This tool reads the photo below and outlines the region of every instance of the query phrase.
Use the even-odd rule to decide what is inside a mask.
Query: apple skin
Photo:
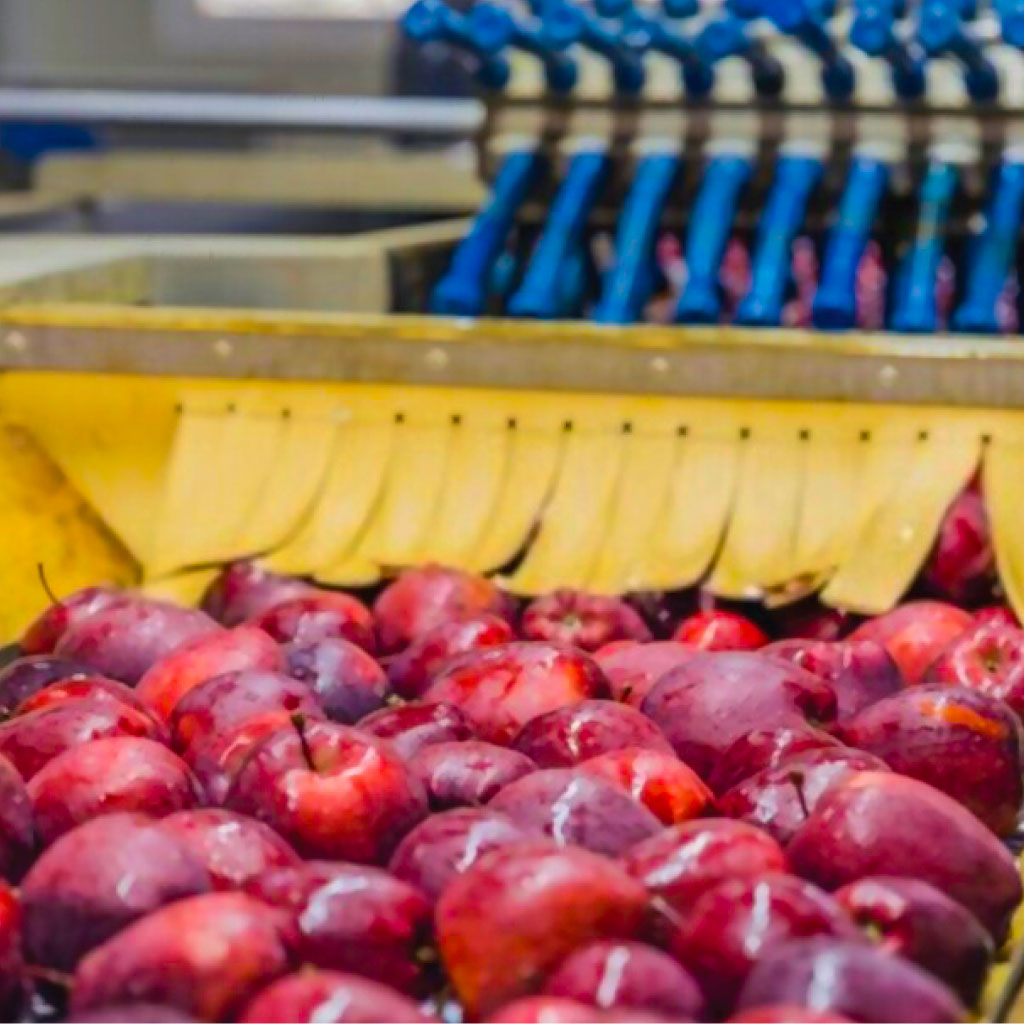
[[[789,843],[828,790],[840,780],[860,771],[884,772],[888,770],[884,762],[871,754],[860,750],[838,747],[804,751],[786,758],[777,767],[765,769],[746,779],[720,797],[717,803],[717,811],[727,817],[745,821],[762,828],[785,847]]]
[[[515,998],[535,990],[565,956],[591,940],[635,937],[644,922],[647,892],[612,861],[579,848],[561,848],[547,842],[509,847],[490,852],[449,884],[441,896],[435,914],[436,935],[447,975],[468,1014],[479,1018]]]
[[[724,652],[699,654],[664,676],[643,701],[642,711],[661,727],[680,759],[706,780],[715,772],[718,761],[732,743],[753,730],[801,721],[828,726],[836,720],[836,697],[831,685],[801,669],[758,653]]]
[[[201,609],[225,627],[234,627],[289,599],[303,596],[316,589],[300,579],[275,574],[253,562],[241,561],[226,565],[208,587],[201,600]]]
[[[738,739],[728,747],[719,760],[709,782],[715,792],[721,794],[763,770],[776,767],[789,757],[809,750],[842,748],[842,744],[835,736],[798,721],[765,729],[756,729]]]
[[[514,641],[515,635],[509,622],[494,614],[442,622],[416,638],[400,652],[387,660],[387,678],[395,692],[407,700],[421,697],[436,674],[455,657],[474,651],[503,645]]]
[[[464,714],[455,706],[443,702],[433,703],[415,703],[386,708],[371,714],[358,723],[358,730],[389,741],[405,760],[410,760],[417,752],[432,744],[454,742],[470,739],[475,735],[472,726]]]
[[[487,802],[503,787],[536,770],[537,766],[529,757],[511,749],[477,741],[463,741],[429,745],[416,752],[408,761],[409,767],[425,787],[432,810],[441,810],[462,806],[479,806]]]
[[[853,921],[875,939],[883,950],[911,961],[950,985],[968,1005],[976,1005],[995,952],[991,938],[973,914],[931,885],[911,878],[876,876],[854,882],[837,891],[835,899]]]
[[[520,622],[520,633],[525,640],[552,642],[562,645],[571,645],[588,652],[594,652],[606,644],[620,640],[650,641],[653,637],[642,617],[627,603],[617,598],[568,589],[561,589],[533,600],[524,610]]]
[[[914,964],[887,954],[871,944],[819,936],[792,942],[768,952],[753,969],[739,995],[738,1006],[744,1008],[785,1004],[809,1007],[817,1011],[838,1013],[860,1022],[954,1022],[966,1019],[966,1012],[950,989]]]
[[[594,658],[608,680],[612,697],[616,700],[634,707],[639,707],[654,685],[668,672],[695,655],[694,648],[670,640],[644,644],[628,641],[604,647],[595,653]]]
[[[979,609],[974,612],[975,623],[993,623],[1018,628],[1022,624],[1013,609],[1005,605],[993,605]]]
[[[386,984],[411,996],[424,996],[430,991],[418,953],[430,942],[433,905],[418,889],[378,868],[332,862],[310,861],[300,865],[272,870],[251,879],[245,889],[250,895],[293,914],[298,935],[296,953],[301,961],[320,968],[353,973]]]
[[[991,598],[997,580],[994,551],[984,501],[977,487],[968,487],[956,498],[944,516],[937,538],[919,577],[924,590],[937,598],[962,606],[973,606]]]
[[[76,826],[100,815],[116,811],[140,811],[159,817],[194,806],[200,798],[199,784],[185,763],[164,746],[151,740],[133,737],[112,737],[96,740],[66,751],[51,761],[29,780],[27,789],[32,801],[36,835],[44,847]]]
[[[169,742],[169,735],[163,723],[146,703],[140,699],[135,690],[122,683],[99,676],[83,676],[53,682],[24,700],[16,707],[15,715],[21,715],[56,706],[71,700],[85,699],[95,704],[108,705],[125,705],[145,715],[152,721],[157,732],[156,738],[161,742]]]
[[[581,763],[579,769],[619,787],[648,809],[665,825],[675,825],[699,816],[707,811],[713,800],[713,794],[696,773],[676,758],[674,754],[642,748],[630,747],[597,756]]]
[[[752,879],[734,879],[722,882],[705,892],[670,938],[669,948],[675,957],[690,968],[699,980],[713,1010],[720,1017],[730,1011],[740,989],[755,964],[770,951],[792,940],[817,935],[851,939],[861,938],[860,933],[833,898],[807,882],[790,875],[778,874]]]
[[[247,1005],[238,1019],[241,1024],[368,1024],[375,1021],[381,1024],[419,1024],[436,1021],[434,1017],[424,1014],[413,1001],[386,986],[365,978],[333,971],[305,969],[280,979],[259,992]]]
[[[399,844],[388,865],[389,871],[398,878],[409,883],[435,901],[453,880],[466,871],[484,855],[501,847],[520,844],[541,838],[539,830],[526,828],[497,811],[486,808],[459,808],[431,815],[411,830]]]
[[[205,867],[215,889],[226,890],[242,888],[251,880],[269,872],[298,865],[301,861],[298,855],[285,840],[262,822],[220,808],[199,808],[176,812],[163,818],[157,825],[158,830],[174,843],[182,846]]]
[[[9,716],[26,700],[50,685],[63,680],[93,676],[92,670],[82,663],[49,655],[34,655],[16,659],[0,670],[0,715]]]
[[[345,859],[361,863],[384,863],[404,834],[427,815],[427,798],[422,786],[390,744],[358,729],[326,721],[313,721],[273,732],[255,746],[236,776],[225,802],[228,808],[262,820],[286,839],[304,858]]]
[[[24,781],[14,765],[4,757],[0,755],[0,878],[10,881],[18,881],[29,864],[35,847],[35,834],[31,800]]]
[[[903,604],[891,611],[861,624],[850,636],[849,640],[873,640],[883,645],[895,662],[905,683],[910,686],[919,683],[932,663],[952,641],[965,632],[975,623],[972,616],[961,608],[938,601],[912,601]]]
[[[772,634],[780,638],[831,641],[841,640],[861,621],[850,613],[824,606],[815,596],[772,610]]]
[[[204,1021],[232,1020],[256,990],[286,973],[292,965],[291,945],[293,937],[289,915],[242,893],[209,893],[177,901],[138,920],[92,951],[79,963],[73,978],[70,1003],[71,1014],[121,1002],[150,1001],[176,1007]]]
[[[682,621],[673,634],[672,639],[676,642],[687,644],[702,651],[756,651],[768,644],[768,637],[759,627],[743,616],[726,610],[717,609],[698,613]]]
[[[181,648],[222,631],[222,627],[198,610],[183,608],[167,602],[137,598],[130,601],[113,602],[81,620],[72,619],[54,650],[58,656],[85,663],[93,672],[132,685],[136,685],[152,666]]]
[[[4,882],[0,880],[0,1012],[10,1015],[4,1019],[21,1020],[22,1004],[27,993],[27,988],[21,944],[21,909],[16,891]]]
[[[501,745],[508,744],[529,720],[547,712],[588,699],[608,696],[607,682],[595,662],[582,652],[548,643],[519,642],[466,654],[435,677],[424,696],[427,701],[452,703],[464,713],[482,739]]]
[[[229,673],[252,669],[276,672],[283,669],[283,657],[279,647],[265,632],[250,626],[241,626],[228,630],[223,630],[180,648],[151,667],[138,684],[137,692],[165,722],[170,718],[177,703],[192,689],[211,678]]]
[[[101,1007],[75,1014],[75,1024],[196,1024],[196,1018],[175,1008],[153,1003],[133,1002]]]
[[[880,643],[870,640],[855,640],[832,642],[791,639],[770,644],[763,649],[764,654],[784,659],[824,679],[831,684],[836,694],[838,705],[837,717],[840,722],[846,721],[868,706],[901,690],[903,683],[895,662]]]
[[[522,997],[504,1005],[486,1018],[486,1024],[635,1024],[679,1024],[684,1019],[680,1017],[665,1017],[644,1011],[618,1009],[614,1011],[601,1011],[591,1005],[574,1000],[548,995]]]
[[[1024,714],[1024,631],[1017,627],[990,622],[976,623],[962,634],[954,638],[929,667],[924,677],[925,682],[959,686],[963,686],[1006,702],[1019,716]]]
[[[1014,831],[1024,798],[1024,731],[1016,714],[1003,702],[966,688],[923,684],[876,703],[842,726],[839,734],[850,745],[877,755],[896,772],[924,781],[959,801],[998,835],[1006,836]]]
[[[139,599],[138,596],[111,586],[94,586],[79,590],[58,602],[50,605],[27,628],[20,641],[21,650],[28,656],[49,654],[53,652],[60,641],[71,626],[79,624],[98,612],[114,605],[131,603]]]
[[[879,874],[906,876],[930,883],[973,912],[999,944],[1006,936],[1011,915],[1023,896],[1015,860],[999,840],[976,817],[949,796],[920,781],[893,773],[863,772],[839,781],[827,792],[786,850],[794,872],[831,891],[865,877]]]
[[[661,831],[661,824],[654,814],[616,785],[577,769],[547,769],[535,772],[508,785],[489,802],[488,807],[506,815],[526,828],[539,830],[561,845],[572,845],[610,856],[618,856],[637,843]]]
[[[373,712],[385,706],[389,693],[388,681],[383,669],[375,659],[358,646],[340,638],[326,638],[309,644],[289,644],[284,649],[286,673],[309,687],[328,717],[344,724],[353,724]]]
[[[739,1011],[727,1018],[726,1024],[847,1024],[852,1020],[834,1011],[818,1011],[794,1005],[776,1004],[771,1006],[755,1007]]]
[[[529,720],[515,737],[512,747],[527,756],[542,768],[571,767],[604,753],[629,747],[640,747],[672,755],[672,748],[662,732],[650,719],[634,708],[607,700],[585,700],[573,705],[557,708]]]
[[[380,593],[373,606],[382,653],[394,653],[403,649],[417,638],[443,623],[463,620],[481,614],[493,614],[508,621],[513,622],[514,603],[488,579],[458,570],[435,565],[426,566],[405,570]]]
[[[213,881],[202,863],[185,846],[160,831],[155,820],[139,813],[113,813],[93,819],[67,832],[43,852],[24,879],[21,889],[26,954],[31,962],[62,971],[72,971],[84,955],[133,922],[170,902],[211,891]]]
[[[582,946],[569,955],[548,979],[544,987],[544,994],[573,1000],[606,1010],[635,1009],[659,1013],[672,1020],[703,1019],[706,1012],[705,1001],[699,985],[687,969],[664,952],[639,942],[603,940]]]
[[[328,638],[340,638],[355,644],[372,655],[376,653],[377,645],[373,617],[369,609],[356,598],[344,593],[318,590],[276,604],[248,620],[249,624],[263,630],[279,643],[304,645]]]

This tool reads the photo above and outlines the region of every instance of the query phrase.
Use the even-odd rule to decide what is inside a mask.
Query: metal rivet
[[[650,368],[652,372],[661,375],[665,374],[669,371],[670,365],[667,358],[661,355],[652,357],[650,364]]]
[[[28,338],[22,333],[18,331],[11,331],[5,337],[5,343],[7,347],[16,352],[24,352],[29,346]]]
[[[450,359],[449,355],[445,349],[438,347],[433,347],[427,351],[424,358],[426,363],[431,369],[440,370],[448,366]]]
[[[226,339],[222,338],[213,343],[213,348],[214,354],[221,359],[227,359],[232,355],[233,349],[232,343]]]

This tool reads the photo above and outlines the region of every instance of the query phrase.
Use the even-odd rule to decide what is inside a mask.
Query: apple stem
[[[789,774],[789,780],[794,787],[796,792],[800,807],[805,819],[810,816],[810,811],[806,799],[804,789],[804,777],[801,772],[794,771]]]
[[[37,574],[42,587],[52,604],[61,606],[62,602],[55,594],[48,582],[44,565],[41,562],[37,564]]]
[[[633,692],[634,688],[632,685],[626,685],[621,692],[619,699],[620,703],[627,703]]]
[[[303,756],[308,768],[312,771],[316,771],[313,759],[312,752],[305,734],[306,719],[304,715],[300,713],[296,713],[291,716],[291,720],[299,738],[300,746]]]
[[[72,975],[36,964],[26,964],[23,968],[25,974],[32,979],[65,989],[70,989],[72,984]]]

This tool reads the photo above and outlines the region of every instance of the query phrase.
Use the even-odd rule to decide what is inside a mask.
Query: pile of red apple
[[[434,566],[406,571],[368,602],[240,563],[223,570],[197,610],[99,586],[51,605],[23,637],[0,678],[0,995],[2,1020],[319,1022],[464,1021],[953,1021],[967,1018],[1023,895],[1011,843],[1023,802],[1024,635],[1009,610],[976,607],[991,598],[992,558],[976,497],[970,492],[952,509],[919,587],[934,595],[864,622],[807,605],[755,621],[719,607],[676,617],[677,598],[622,600],[562,591],[520,607],[489,580]]]

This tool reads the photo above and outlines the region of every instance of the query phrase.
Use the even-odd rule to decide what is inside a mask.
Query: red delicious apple
[[[511,622],[512,618],[512,603],[493,583],[483,577],[435,565],[428,565],[420,568],[404,570],[380,595],[373,606],[381,648],[386,653],[396,652],[438,625],[482,614],[494,614]]]
[[[548,842],[493,850],[447,886],[436,907],[435,928],[446,972],[468,1015],[485,1015],[510,1000],[536,989],[548,974],[569,954],[587,942],[605,938],[633,938],[643,923],[647,899],[646,891],[614,862],[579,848],[559,848]]]
[[[768,644],[768,638],[761,629],[748,619],[738,614],[720,609],[699,613],[683,620],[675,630],[672,639],[703,651],[755,651]]]
[[[661,1016],[647,1011],[618,1009],[614,1011],[601,1011],[593,1006],[574,1000],[548,995],[538,995],[514,1000],[500,1008],[486,1018],[486,1024],[680,1024],[682,1018]]]
[[[992,941],[985,929],[970,912],[933,886],[915,879],[889,876],[876,876],[855,881],[837,891],[836,900],[853,921],[886,951],[908,959],[946,982],[970,1005],[976,1004],[994,953]]]
[[[486,808],[460,808],[432,815],[411,830],[399,844],[389,863],[390,873],[414,886],[435,901],[453,879],[467,870],[482,856],[501,847],[523,843],[540,837],[539,830],[530,829],[518,824],[499,812]]]
[[[671,754],[643,748],[632,747],[605,753],[579,764],[579,769],[620,787],[645,806],[665,825],[679,824],[703,814],[713,800],[713,795],[697,774]]]
[[[958,605],[971,605],[990,599],[996,582],[995,557],[983,498],[976,488],[968,488],[957,497],[945,515],[934,545],[920,576],[923,587],[934,596]]]
[[[147,704],[139,698],[135,690],[125,684],[98,676],[84,676],[56,681],[28,697],[17,706],[16,714],[20,715],[56,706],[71,700],[87,699],[93,704],[108,705],[125,705],[145,715],[154,723],[157,738],[164,743],[169,737],[166,728]]]
[[[130,602],[115,602],[80,620],[72,619],[54,650],[57,655],[87,664],[93,672],[132,685],[136,684],[156,663],[189,644],[222,632],[222,628],[202,612],[165,602],[139,597]]]
[[[372,1021],[381,1024],[419,1024],[437,1019],[423,1013],[413,1001],[386,986],[362,977],[331,971],[304,970],[285,977],[267,987],[251,1000],[239,1018],[240,1024],[365,1024]]]
[[[803,1006],[815,1011],[839,1013],[860,1022],[953,1022],[965,1020],[966,1012],[950,989],[912,963],[889,955],[869,944],[819,936],[790,943],[768,952],[753,969],[739,995],[738,1005],[742,1008],[785,1004]]]
[[[181,845],[204,866],[217,889],[238,889],[267,872],[299,865],[300,858],[284,839],[267,826],[254,819],[218,808],[202,808],[176,812],[162,819],[158,826],[160,832],[169,837],[172,843]]]
[[[719,759],[709,781],[713,790],[720,794],[765,769],[777,767],[790,756],[811,750],[843,747],[837,738],[802,721],[792,723],[765,729],[756,729],[738,739],[730,745]]]
[[[253,562],[242,561],[226,565],[206,590],[201,601],[202,610],[224,626],[234,627],[289,599],[303,596],[316,589],[300,579],[277,575]]]
[[[21,1019],[21,1004],[27,989],[21,947],[21,913],[16,892],[4,882],[0,881],[0,1012],[6,1012],[11,1020]]]
[[[100,815],[118,811],[140,811],[159,817],[193,806],[199,798],[199,785],[183,761],[161,744],[142,738],[118,736],[96,740],[66,751],[51,761],[28,781],[28,792],[32,801],[36,832],[40,842],[45,846],[76,826]]]
[[[863,751],[839,747],[804,751],[787,757],[777,767],[764,769],[738,784],[718,799],[717,808],[722,815],[760,826],[784,846],[790,842],[828,790],[840,780],[860,771],[887,771],[885,763],[871,754]]]
[[[15,659],[0,671],[0,715],[8,716],[28,698],[54,683],[64,680],[82,678],[94,675],[90,669],[81,663],[49,655],[38,655]]]
[[[197,1019],[175,1008],[153,1003],[133,1002],[101,1007],[75,1014],[74,1024],[195,1024]]]
[[[414,703],[386,708],[367,716],[358,723],[358,730],[390,741],[403,757],[409,760],[420,750],[433,744],[455,742],[472,738],[474,734],[472,727],[464,714],[455,706],[445,703]]]
[[[161,831],[150,817],[135,813],[112,813],[93,819],[67,832],[46,849],[27,874],[21,887],[25,951],[30,962],[61,971],[72,971],[84,955],[133,922],[170,902],[211,891],[212,883],[206,868],[184,845]]]
[[[672,747],[659,728],[641,712],[626,705],[606,700],[586,700],[541,714],[527,722],[515,737],[512,746],[543,768],[570,767],[601,754],[630,747],[637,747],[672,754]]]
[[[294,915],[298,934],[296,953],[301,961],[317,967],[354,973],[382,983],[411,995],[426,995],[427,988],[421,953],[429,948],[433,908],[428,898],[413,886],[378,868],[348,864],[313,861],[300,865],[272,870],[252,879],[246,888],[249,894]]]
[[[121,704],[102,704],[86,699],[67,700],[52,708],[31,712],[0,724],[0,754],[8,759],[25,779],[29,779],[58,755],[97,739],[116,736],[131,736],[159,740],[163,735],[162,729],[147,715]]]
[[[576,1000],[605,1010],[636,1009],[660,1013],[673,1020],[704,1019],[705,1001],[698,983],[682,965],[660,950],[638,942],[602,940],[582,946],[568,956],[545,983],[544,992],[549,995]]]
[[[963,687],[931,685],[915,687],[872,705],[842,727],[841,734],[846,743],[877,755],[895,771],[925,781],[963,804],[998,835],[1006,836],[1014,830],[1024,797],[1024,764],[1022,760],[1024,732],[1016,715],[1004,702]]]
[[[706,780],[715,771],[718,761],[733,742],[753,730],[804,721],[814,725],[834,723],[837,697],[828,683],[799,668],[757,653],[725,652],[698,654],[664,676],[643,701],[642,710],[660,726],[680,758]]]
[[[786,851],[795,872],[831,891],[867,876],[880,874],[906,876],[929,882],[973,912],[999,943],[1005,935],[1011,914],[1022,898],[1022,887],[1014,858],[993,834],[958,802],[923,782],[896,774],[864,772],[839,781],[827,792]]]
[[[594,659],[607,677],[612,695],[615,700],[638,708],[654,685],[669,671],[694,656],[694,648],[671,641],[644,644],[630,642],[608,645],[595,653]]]
[[[582,650],[593,652],[608,643],[619,640],[651,641],[652,635],[642,617],[628,604],[618,598],[598,595],[567,589],[562,589],[533,600],[523,611],[520,626],[523,638],[527,640],[545,641],[574,646]]]
[[[905,682],[910,685],[920,682],[928,668],[949,644],[973,625],[971,614],[953,605],[935,601],[910,601],[883,615],[869,620],[858,627],[850,636],[850,640],[873,640],[883,645],[896,663]]]
[[[599,668],[589,657],[575,650],[546,643],[519,642],[466,654],[437,675],[425,693],[425,700],[448,702],[462,710],[482,739],[500,744],[509,743],[526,722],[548,711],[607,694],[607,683]]]
[[[975,623],[996,624],[1019,628],[1021,623],[1014,611],[1006,605],[994,605],[979,609],[974,612]]]
[[[277,672],[258,669],[249,669],[215,676],[189,689],[175,705],[169,719],[175,750],[186,751],[195,743],[203,743],[212,737],[219,736],[255,717],[274,712],[300,714],[308,718],[321,718],[324,714],[314,695],[306,684]]]
[[[288,840],[302,856],[372,863],[386,861],[403,835],[427,814],[427,800],[422,786],[390,744],[360,730],[327,721],[313,721],[272,732],[254,748],[234,779],[226,800],[227,807],[264,821]]]
[[[506,785],[536,770],[537,766],[529,757],[510,749],[478,741],[465,741],[433,744],[423,748],[408,759],[409,767],[424,785],[432,808],[439,810],[461,806],[475,806],[484,804]]]
[[[858,640],[831,642],[790,639],[771,644],[764,648],[762,653],[789,661],[829,682],[835,691],[838,704],[838,721],[843,722],[873,703],[901,690],[903,685],[897,666],[884,647],[876,641]]]
[[[279,643],[304,645],[328,638],[341,638],[357,645],[372,655],[377,651],[373,617],[368,608],[356,598],[344,593],[318,590],[274,605],[248,621],[251,625],[261,628]]]
[[[388,681],[383,669],[374,658],[358,646],[340,638],[327,638],[308,644],[287,645],[284,649],[287,674],[304,683],[310,688],[328,717],[344,724],[351,724],[385,706],[389,692]]]
[[[416,638],[403,650],[387,661],[387,676],[394,691],[406,699],[414,699],[422,695],[435,675],[456,656],[509,643],[515,639],[515,635],[507,620],[492,614],[465,619],[442,622]]]
[[[771,1006],[755,1007],[739,1011],[728,1018],[725,1024],[848,1024],[851,1019],[833,1011],[818,1011],[794,1005],[776,1004]]]
[[[0,878],[12,881],[17,881],[29,863],[35,843],[34,828],[31,801],[24,781],[14,765],[4,757],[0,755]]]
[[[540,830],[560,845],[571,845],[612,856],[620,855],[632,846],[660,831],[661,823],[644,805],[635,800],[618,786],[578,770],[568,769],[547,769],[530,774],[505,787],[488,804],[489,808],[505,814],[526,828]]]
[[[632,848],[623,858],[623,865],[631,876],[643,884],[654,898],[657,909],[673,922],[684,919],[702,895],[722,881],[733,879],[755,880],[767,874],[786,872],[788,868],[786,856],[779,844],[765,832],[745,823],[723,819],[693,821],[667,829]]]
[[[21,650],[27,655],[49,654],[53,651],[71,625],[76,625],[102,610],[117,604],[131,603],[140,599],[138,595],[109,586],[95,586],[80,590],[45,609],[26,630],[20,641]]]
[[[852,630],[859,620],[850,613],[824,606],[817,597],[812,597],[774,609],[772,613],[772,634],[780,637],[827,641],[840,640]]]
[[[926,682],[963,686],[1006,702],[1018,715],[1024,715],[1024,631],[1017,627],[991,623],[976,624],[954,639],[930,666],[924,678]]]
[[[89,953],[77,966],[71,992],[71,1014],[124,1001],[152,1001],[177,1007],[205,1021],[233,1020],[256,990],[287,972],[291,965],[291,923],[288,914],[238,892],[199,895],[170,904],[135,922]]]
[[[279,647],[264,631],[251,626],[241,626],[230,630],[222,630],[181,647],[152,666],[139,683],[136,691],[165,720],[169,719],[176,705],[187,692],[207,680],[224,674],[252,669],[278,671],[283,668],[283,657]]]
[[[705,994],[719,1014],[727,1013],[732,1006],[740,988],[755,964],[774,949],[792,940],[817,935],[854,939],[860,937],[857,929],[833,898],[806,882],[790,875],[778,874],[752,879],[734,879],[722,882],[704,893],[671,937],[670,947],[674,955],[691,969],[700,980]]]

